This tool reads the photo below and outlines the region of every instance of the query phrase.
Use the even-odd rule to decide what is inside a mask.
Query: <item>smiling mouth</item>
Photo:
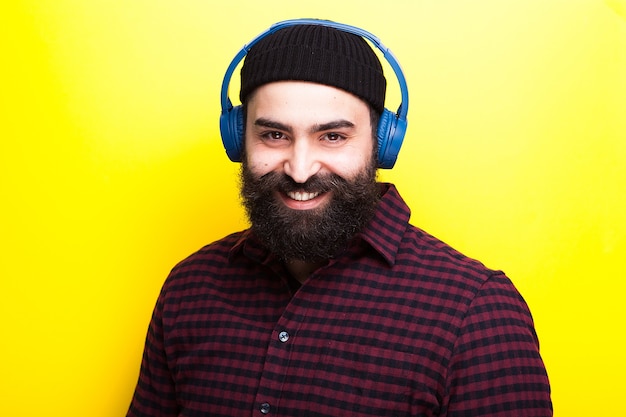
[[[292,199],[298,201],[307,201],[311,200],[315,198],[321,194],[320,192],[302,192],[298,191],[296,192],[288,192],[287,195]]]

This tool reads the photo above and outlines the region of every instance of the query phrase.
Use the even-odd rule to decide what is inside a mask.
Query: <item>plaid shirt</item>
[[[297,292],[290,289],[287,270],[247,231],[236,233],[203,248],[176,266],[163,286],[150,323],[139,379],[128,416],[298,416],[490,416],[513,417],[552,416],[550,388],[528,307],[504,273],[490,270],[408,223],[410,212],[393,185],[387,185],[375,217],[341,254],[313,273]]]

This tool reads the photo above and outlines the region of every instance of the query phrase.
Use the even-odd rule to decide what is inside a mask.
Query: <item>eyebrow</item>
[[[270,119],[264,118],[259,118],[255,120],[254,125],[256,126],[274,129],[289,132],[293,131],[292,130],[291,126],[286,125],[282,123]]]
[[[315,125],[309,130],[313,133],[331,130],[343,128],[353,128],[355,127],[354,123],[344,119],[333,121],[322,124]]]
[[[310,133],[314,133],[337,129],[344,128],[354,128],[355,124],[354,123],[344,119],[337,120],[320,124],[316,124],[312,126],[309,130]],[[256,126],[274,129],[283,131],[291,133],[293,129],[291,126],[270,119],[264,118],[259,118],[255,120],[254,125]]]

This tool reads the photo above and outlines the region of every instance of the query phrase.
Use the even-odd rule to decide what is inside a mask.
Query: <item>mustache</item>
[[[249,172],[244,172],[243,176],[247,176],[246,180],[253,184],[256,190],[260,190],[273,191],[277,190],[283,193],[295,192],[297,191],[314,193],[315,192],[327,192],[331,190],[339,191],[349,189],[350,183],[339,175],[331,173],[325,174],[317,174],[311,177],[305,183],[299,183],[295,181],[289,176],[284,173],[274,172],[269,172],[259,177],[255,177]]]

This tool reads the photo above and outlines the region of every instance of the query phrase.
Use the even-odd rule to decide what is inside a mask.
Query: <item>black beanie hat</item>
[[[243,104],[247,98],[257,87],[270,82],[289,80],[308,81],[336,87],[351,93],[369,103],[381,114],[384,108],[386,82],[380,61],[368,43],[360,36],[322,25],[310,25],[304,24],[284,28],[259,40],[248,52],[241,70],[241,84],[240,99]]]

